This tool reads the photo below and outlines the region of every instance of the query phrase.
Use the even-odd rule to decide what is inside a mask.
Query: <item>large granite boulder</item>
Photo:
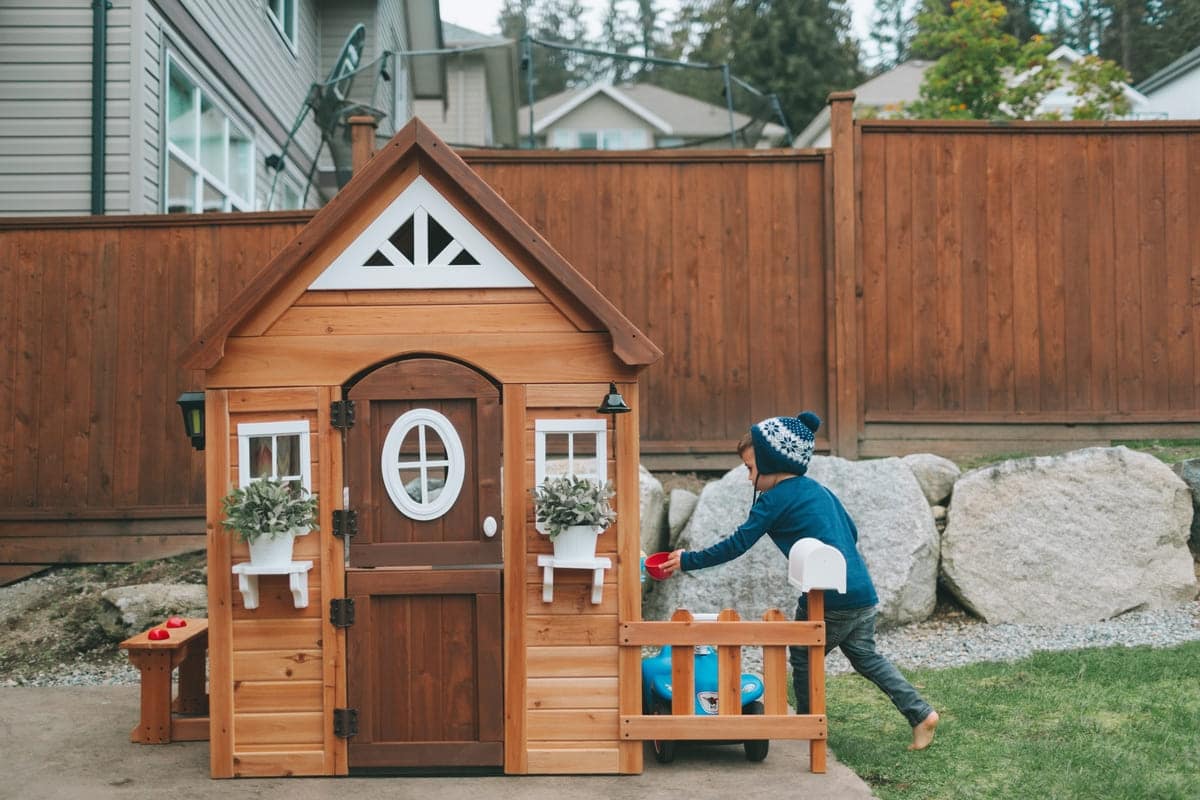
[[[940,541],[926,496],[909,466],[897,458],[851,461],[836,457],[813,457],[808,475],[828,486],[842,501],[859,531],[859,546],[879,595],[879,622],[882,628],[892,624],[905,624],[926,619],[935,607]]]
[[[197,617],[207,617],[207,591],[205,585],[193,584],[180,584],[149,583],[108,589],[100,594],[106,605],[100,621],[105,631],[114,639],[123,639],[162,623],[170,616]]]
[[[649,554],[663,549],[666,542],[667,514],[665,493],[661,482],[650,473],[645,467],[639,466],[639,494],[641,525],[640,538],[642,551]]]
[[[1052,624],[1102,621],[1131,610],[1172,606],[1192,600],[1198,592],[1192,558],[1186,546],[1193,507],[1186,484],[1157,458],[1122,447],[1085,449],[1061,455],[1011,460],[965,473],[956,484],[948,524],[942,538],[942,574],[949,589],[971,610],[989,622]]]
[[[668,534],[667,549],[674,549],[681,533],[686,526],[695,510],[699,500],[699,495],[685,489],[673,489],[668,495]]]
[[[945,505],[945,501],[950,497],[955,483],[961,474],[960,468],[952,461],[943,457],[927,453],[906,455],[901,459],[912,471],[930,506]]]
[[[931,613],[935,603],[938,539],[928,504],[912,472],[897,458],[858,462],[830,457],[813,457],[808,475],[830,487],[841,499],[859,529],[859,544],[880,596],[880,626],[922,620]],[[798,594],[788,583],[786,561],[771,539],[764,537],[740,558],[719,567],[683,574],[650,587],[643,610],[646,619],[666,619],[679,606],[695,612],[715,611],[732,606],[745,618],[758,618],[767,608],[776,607],[789,614],[793,611]],[[746,468],[741,465],[704,488],[692,516],[674,546],[697,551],[731,534],[746,518],[753,498]]]
[[[1173,471],[1183,479],[1190,489],[1192,500],[1193,515],[1191,523],[1189,544],[1195,553],[1200,553],[1200,458],[1195,458],[1176,463],[1172,467]]]

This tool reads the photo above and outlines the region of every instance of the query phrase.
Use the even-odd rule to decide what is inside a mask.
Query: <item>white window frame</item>
[[[553,419],[536,419],[535,424],[535,485],[540,485],[546,477],[546,434],[566,434],[570,435],[568,457],[568,474],[595,475],[601,485],[607,481],[607,424],[606,420],[576,419],[565,420]],[[595,435],[596,472],[577,472],[573,469],[574,459],[574,439],[575,435]]]
[[[598,419],[536,419],[535,424],[535,486],[540,486],[546,478],[546,434],[568,434],[568,474],[589,477],[595,476],[598,484],[602,486],[607,482],[607,421]],[[595,437],[595,472],[577,472],[574,468],[574,439],[580,435],[590,435]],[[535,528],[540,532],[545,533],[544,524],[536,521]]]
[[[312,493],[311,469],[310,428],[308,420],[300,419],[274,422],[242,423],[237,427],[238,444],[239,487],[243,488],[251,483],[250,439],[260,437],[272,437],[272,477],[277,479],[277,440],[279,436],[299,435],[300,467],[299,477],[305,490]],[[293,480],[297,475],[284,476]]]
[[[267,0],[266,7],[268,15],[277,30],[293,55],[297,55],[297,36],[299,9],[299,0]],[[286,18],[286,7],[291,5],[291,21],[290,30],[275,8],[277,4]]]
[[[198,176],[193,184],[191,209],[188,213],[203,213],[203,184],[208,183],[223,196],[222,211],[254,211],[256,168],[255,141],[253,129],[242,124],[193,71],[187,68],[181,59],[171,51],[167,51],[165,61],[166,67],[160,91],[164,153],[162,164],[162,210],[168,213],[170,206],[170,158],[175,157]],[[228,184],[205,170],[200,162],[199,156],[187,153],[172,142],[170,135],[170,82],[172,69],[178,70],[192,85],[192,98],[195,121],[194,135],[198,150],[202,145],[202,130],[201,99],[205,98],[223,114],[224,163],[226,176],[230,175],[230,127],[235,127],[248,138],[250,149],[249,161],[250,167],[248,197],[243,197],[234,193]]]
[[[410,519],[425,521],[436,519],[446,514],[458,499],[464,483],[466,458],[461,438],[450,419],[436,410],[425,408],[415,408],[403,414],[393,422],[385,439],[380,458],[382,478],[389,497],[398,510]],[[407,492],[400,476],[400,468],[419,469],[422,495],[428,490],[426,469],[430,466],[445,466],[447,470],[445,482],[435,500],[424,502],[414,500]],[[430,461],[425,454],[425,428],[432,428],[446,447],[446,460]],[[399,462],[400,448],[405,438],[415,428],[419,429],[420,454],[416,462]]]

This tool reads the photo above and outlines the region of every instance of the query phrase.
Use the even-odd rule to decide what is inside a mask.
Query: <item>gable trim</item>
[[[507,288],[532,287],[533,283],[422,176],[418,175],[392,202],[309,286],[310,290],[400,289],[414,288]],[[428,220],[433,221],[452,237],[452,241],[436,253],[429,251]],[[413,240],[409,255],[402,253],[390,240],[410,221]],[[475,264],[453,264],[465,252]],[[390,260],[390,264],[373,263]]]

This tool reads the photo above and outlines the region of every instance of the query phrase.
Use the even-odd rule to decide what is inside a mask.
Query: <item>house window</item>
[[[607,424],[605,420],[587,419],[552,420],[539,418],[535,423],[535,485],[539,485],[548,477],[571,475],[590,479],[602,485],[607,481]]]
[[[424,521],[436,519],[448,512],[460,494],[465,476],[465,453],[461,439],[452,422],[438,411],[427,408],[417,408],[402,414],[392,425],[385,439],[381,457],[382,477],[389,497],[400,512],[411,519]]]
[[[592,479],[603,484],[607,479],[607,460],[606,421],[585,419],[559,420],[538,419],[535,423],[535,481],[538,485],[548,476],[555,477],[568,474]]]
[[[560,149],[585,149],[618,150],[644,149],[650,147],[646,131],[642,129],[611,129],[589,130],[556,129],[551,140],[552,147]]]
[[[172,57],[168,55],[168,85],[166,121],[165,206],[167,213],[191,213],[253,210],[254,148],[252,139]]]
[[[277,28],[294,53],[296,45],[296,27],[297,23],[296,0],[268,0],[267,4],[269,15]]]
[[[244,487],[254,480],[273,478],[312,491],[310,458],[309,425],[307,419],[266,423],[246,423],[238,425],[238,450],[239,486]]]

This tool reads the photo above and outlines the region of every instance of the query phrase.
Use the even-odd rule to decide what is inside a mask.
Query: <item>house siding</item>
[[[53,215],[88,214],[91,207],[91,119],[92,11],[89,3],[32,2],[6,3],[0,10],[0,149],[0,215]],[[130,206],[130,45],[132,0],[115,0],[108,14],[107,46],[106,179],[105,208],[108,213],[126,213]]]
[[[645,121],[605,95],[597,94],[558,120],[539,134],[539,139],[547,146],[553,146],[554,131],[561,129],[583,131],[612,130],[645,130],[647,143],[654,143],[657,131],[648,126]]]
[[[419,117],[440,137],[452,145],[492,146],[490,111],[487,95],[487,80],[482,56],[478,54],[462,54],[448,57],[447,66],[447,81],[450,103],[446,106],[439,100],[418,100],[414,102],[414,115]]]
[[[1200,65],[1184,75],[1148,94],[1150,111],[1165,112],[1169,119],[1200,119]]]

